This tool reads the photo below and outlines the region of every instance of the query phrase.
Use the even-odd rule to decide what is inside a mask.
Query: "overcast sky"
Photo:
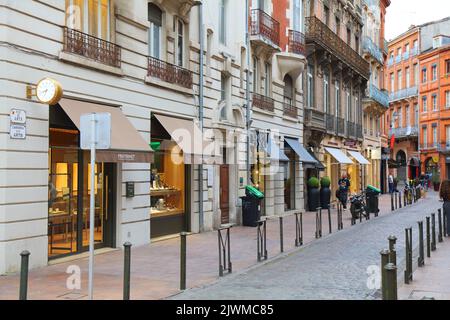
[[[407,30],[412,24],[416,25],[431,21],[438,20],[448,16],[450,16],[450,0],[391,0],[391,5],[387,8],[386,19],[386,27],[385,38],[389,41]],[[450,34],[450,29],[448,33]]]

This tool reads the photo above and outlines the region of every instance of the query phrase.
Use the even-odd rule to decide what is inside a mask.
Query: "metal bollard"
[[[180,243],[180,290],[185,290],[186,288],[186,241],[187,233],[185,232],[181,232],[180,235],[181,240]]]
[[[318,207],[316,213],[316,227],[315,238],[317,239],[322,237],[322,208],[320,207]]]
[[[443,238],[442,221],[442,209],[438,209],[438,239],[439,243],[441,243],[443,242]]]
[[[218,243],[219,253],[218,251],[219,257],[219,275],[221,278],[224,274],[224,271],[228,271],[228,273],[232,273],[231,253],[230,238],[230,232],[231,226],[227,227],[218,229]],[[222,233],[222,231],[226,230],[226,233],[225,240]]]
[[[299,213],[295,213],[296,221],[296,233],[295,246],[297,247],[301,247],[299,246],[303,245],[303,225],[302,214],[301,212]]]
[[[396,211],[398,209],[397,196],[394,191],[393,195],[394,194],[395,209]]]
[[[328,209],[328,214],[329,230],[330,235],[332,232],[332,228],[331,213],[331,209],[329,204]]]
[[[430,230],[430,217],[426,217],[426,226],[427,244],[427,257],[430,258],[431,256],[431,247]]]
[[[29,259],[30,253],[29,251],[25,250],[20,253],[21,259],[21,264],[20,283],[19,300],[27,300],[28,280]]]
[[[398,201],[400,210],[402,207],[402,202],[401,191],[399,191],[398,196]]]
[[[405,248],[406,252],[405,257],[405,264],[406,264],[404,276],[404,280],[405,284],[409,284],[412,280],[413,279],[412,258],[412,228],[406,228],[405,231]]]
[[[391,211],[394,211],[395,210],[394,205],[394,195],[395,194],[391,193]]]
[[[343,228],[342,211],[342,206],[338,201],[337,212],[337,220],[338,230],[342,230]]]
[[[425,263],[424,252],[424,240],[423,221],[418,221],[419,237],[419,250],[418,265],[419,267],[423,267]]]
[[[387,280],[386,269],[384,268],[389,262],[389,250],[385,249],[380,252],[381,258],[381,283],[382,299],[385,300],[386,300],[387,294]]]
[[[396,236],[392,235],[388,237],[389,245],[389,262],[395,264],[393,265],[397,265],[396,252],[396,242],[397,240]]]
[[[448,221],[447,216],[445,212],[445,210],[443,210],[443,236],[446,237],[450,235],[448,234],[447,233],[447,227]]]
[[[279,217],[280,233],[280,252],[284,252],[283,234],[283,217],[281,216]]]
[[[261,220],[256,223],[258,223],[257,232],[257,261],[259,262],[263,260],[267,260],[268,256],[267,247],[266,248],[267,241],[266,234],[267,236],[266,224],[266,220]]]
[[[435,215],[433,212],[431,215],[431,250],[434,251],[436,250],[436,230]]]
[[[130,300],[130,282],[131,262],[131,248],[132,244],[128,242],[127,242],[123,244],[124,248],[124,270],[123,291],[123,300]]]
[[[386,274],[386,288],[387,286],[386,292],[386,296],[385,300],[397,300],[397,267],[391,263],[390,263],[383,267],[385,268]]]

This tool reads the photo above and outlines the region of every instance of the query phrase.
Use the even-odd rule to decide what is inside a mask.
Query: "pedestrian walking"
[[[444,202],[443,207],[443,213],[445,216],[447,221],[450,222],[450,180],[444,180],[441,185],[440,188],[440,197],[443,201]],[[447,223],[447,228],[446,232],[450,235],[450,223]]]
[[[389,173],[388,180],[389,193],[392,194],[394,191],[394,178],[392,174],[393,173]]]
[[[345,174],[344,174],[340,180],[338,182],[338,198],[342,204],[343,208],[345,209],[347,208],[347,204],[348,194],[350,186],[350,181]]]

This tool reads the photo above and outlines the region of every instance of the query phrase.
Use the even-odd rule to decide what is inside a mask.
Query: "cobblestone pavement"
[[[417,221],[422,220],[442,206],[435,193],[429,193],[428,197],[413,206],[401,209],[393,214],[385,215],[367,223],[363,223],[313,242],[301,249],[282,258],[267,262],[240,274],[230,275],[206,287],[191,289],[170,298],[177,299],[224,299],[228,300],[249,299],[263,300],[280,299],[379,299],[379,290],[373,289],[368,289],[367,283],[369,276],[366,269],[372,265],[379,267],[380,255],[380,250],[386,248],[388,244],[387,237],[392,234],[397,236],[397,258],[399,269],[399,282],[403,280],[404,250],[404,228],[413,226],[413,246],[417,248]]]

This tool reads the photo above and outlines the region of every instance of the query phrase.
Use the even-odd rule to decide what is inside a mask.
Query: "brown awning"
[[[136,129],[122,112],[120,108],[81,101],[69,99],[61,99],[59,103],[61,107],[70,118],[79,130],[80,128],[80,118],[82,114],[91,113],[111,113],[111,150],[98,150],[96,153],[98,162],[107,162],[120,163],[124,162],[141,163],[149,163],[153,162],[153,153],[149,145],[142,137]]]
[[[220,155],[220,150],[218,150],[216,142],[212,140],[207,140],[204,138],[200,129],[192,120],[183,119],[160,115],[155,115],[156,118],[161,124],[171,137],[177,144],[183,153],[185,164],[202,164],[202,153],[203,155],[203,164],[222,164],[222,158]]]

